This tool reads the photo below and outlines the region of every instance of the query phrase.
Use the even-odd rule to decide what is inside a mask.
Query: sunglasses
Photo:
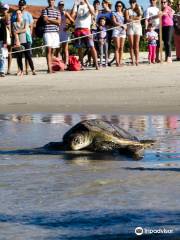
[[[117,5],[117,7],[122,7],[122,5]]]

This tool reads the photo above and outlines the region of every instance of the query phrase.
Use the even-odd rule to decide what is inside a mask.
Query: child
[[[7,38],[6,25],[2,17],[0,17],[0,77],[5,77],[6,60],[7,54],[8,56],[7,45]]]
[[[106,22],[106,18],[104,17],[100,17],[98,21],[98,27],[97,31],[101,33],[98,33],[98,42],[100,54],[100,66],[102,66],[103,62],[103,56],[105,53],[105,66],[109,65],[108,64],[108,48],[107,33]]]
[[[156,55],[156,48],[157,44],[158,36],[157,32],[154,31],[152,23],[149,23],[148,28],[148,30],[146,34],[146,38],[148,42],[148,50],[149,54],[148,56],[149,64],[154,63],[155,63]]]

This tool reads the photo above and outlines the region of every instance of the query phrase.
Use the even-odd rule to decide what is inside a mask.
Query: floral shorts
[[[75,45],[77,48],[88,47],[94,47],[93,35],[92,37],[90,30],[87,28],[78,28],[76,29],[75,30],[74,34],[75,38],[81,37],[79,39],[75,40]],[[82,37],[84,38],[81,38]]]

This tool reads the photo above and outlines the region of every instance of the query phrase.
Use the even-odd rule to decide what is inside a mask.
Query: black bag
[[[41,15],[38,19],[36,23],[35,32],[36,37],[42,38],[44,33],[45,28],[45,24],[46,24],[44,20],[42,13]],[[47,14],[48,16],[48,10],[46,7]]]
[[[174,22],[174,30],[177,35],[180,35],[180,15],[176,14],[176,16],[175,14],[173,18]]]
[[[44,33],[45,25],[45,24],[42,14],[38,19],[36,23],[35,32],[36,37],[42,38]]]

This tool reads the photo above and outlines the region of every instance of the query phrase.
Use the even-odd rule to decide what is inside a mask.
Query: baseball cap
[[[24,0],[20,0],[18,5],[23,6],[27,5],[26,4],[26,1]]]
[[[64,1],[62,0],[60,2],[59,0],[58,7],[60,5],[64,5]]]

